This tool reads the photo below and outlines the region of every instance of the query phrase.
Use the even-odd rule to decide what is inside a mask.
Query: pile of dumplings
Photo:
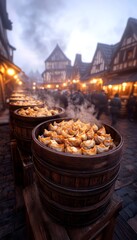
[[[67,153],[85,155],[94,155],[109,151],[110,150],[116,147],[113,140],[110,134],[106,133],[106,130],[104,126],[99,127],[95,124],[91,125],[90,123],[85,123],[80,120],[74,121],[73,119],[71,120],[64,120],[58,123],[55,120],[54,122],[49,124],[48,129],[44,129],[43,134],[38,136],[38,140],[42,143],[51,148],[58,151]]]
[[[26,99],[28,100],[24,99],[23,101],[23,99],[11,102],[10,105],[14,105],[25,106],[36,105],[43,104],[42,101],[38,100],[36,100],[29,98],[31,99]]]
[[[39,107],[35,106],[36,107],[29,107],[25,109],[23,109],[23,108],[18,111],[18,114],[23,116],[34,117],[44,117],[51,116],[55,115],[59,113],[59,110],[57,109],[48,109],[48,107],[47,106],[43,107]]]

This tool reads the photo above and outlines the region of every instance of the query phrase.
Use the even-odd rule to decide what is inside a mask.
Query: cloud
[[[19,1],[15,0],[9,0],[7,1],[9,17],[13,23],[13,31],[9,35],[11,40],[17,49],[15,53],[15,58],[16,64],[22,67],[25,67],[25,71],[29,71],[29,68],[33,68],[38,63],[37,67],[41,72],[45,69],[43,68],[45,59],[49,56],[57,44],[59,44],[61,48],[73,64],[73,62],[76,53],[81,53],[83,61],[91,61],[95,51],[98,42],[109,44],[114,44],[120,41],[122,35],[125,28],[128,17],[136,17],[137,0],[132,0],[132,4],[127,0],[115,0],[115,2],[108,0],[103,1],[101,0],[92,1],[88,0],[81,1],[77,0],[68,0],[70,1],[62,0],[23,0]],[[25,48],[25,56],[22,55]],[[29,58],[29,64],[25,65]]]

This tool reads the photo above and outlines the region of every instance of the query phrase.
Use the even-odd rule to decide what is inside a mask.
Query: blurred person
[[[126,108],[127,108],[127,112],[128,120],[130,121],[134,121],[135,116],[136,104],[136,97],[132,94],[130,94],[129,99],[128,97]]]
[[[102,90],[97,94],[96,95],[96,103],[97,115],[97,119],[99,120],[102,114],[105,113],[107,116],[108,114],[108,99],[107,95],[104,90]]]
[[[68,92],[66,91],[62,93],[61,93],[59,98],[60,102],[60,106],[65,109],[68,107]]]
[[[117,92],[111,100],[110,103],[110,107],[111,121],[111,125],[114,125],[112,126],[116,125],[118,117],[119,117],[119,115],[121,107],[121,100],[118,93]]]
[[[79,90],[75,92],[74,92],[71,97],[72,101],[72,102],[76,108],[77,110],[79,107],[80,106],[83,104],[84,104],[84,97],[83,93]]]

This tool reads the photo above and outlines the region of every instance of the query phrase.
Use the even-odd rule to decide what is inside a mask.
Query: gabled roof
[[[95,51],[95,54],[94,54],[92,62],[90,63],[87,69],[88,70],[86,74],[84,75],[83,79],[88,79],[91,75],[90,73],[94,60],[97,53],[99,51],[101,52],[105,62],[105,64],[109,66],[109,65],[114,54],[118,47],[119,43],[118,43],[114,45],[110,45],[102,43],[98,43]],[[92,76],[95,76],[101,73],[102,75],[102,72],[100,72],[98,73],[92,74]]]
[[[119,41],[116,51],[115,49],[115,53],[114,53],[111,61],[110,64],[111,66],[113,63],[113,61],[116,56],[117,52],[120,50],[123,40],[126,36],[127,35],[132,34],[136,34],[137,37],[137,19],[131,18],[129,18],[127,22],[127,24],[122,36],[120,42]]]
[[[86,75],[86,70],[87,72],[90,66],[90,63],[84,62],[82,62],[80,68],[80,74],[82,77],[85,73]]]
[[[83,62],[82,59],[82,55],[80,54],[76,54],[74,64],[74,70],[76,67],[80,75],[80,77],[81,77],[87,73],[85,72],[87,72],[89,67],[91,63]]]
[[[60,52],[62,55],[65,61],[66,60],[67,60],[71,62],[66,56],[61,49],[58,44],[57,44],[53,51],[52,52],[49,56],[45,61],[45,62],[52,61],[52,57],[57,53],[55,52]]]
[[[137,19],[131,18],[129,18],[127,22],[127,23],[123,36],[125,35],[129,28],[131,28],[132,32],[136,34],[137,36]]]
[[[106,65],[109,65],[114,54],[118,47],[119,43],[118,43],[114,45],[110,45],[102,43],[98,43],[96,49],[93,59],[91,63],[91,68],[94,61],[96,55],[99,50],[102,54]]]
[[[97,50],[97,51],[100,50],[104,58],[106,64],[109,65],[114,54],[119,44],[120,43],[118,43],[114,45],[102,44],[104,43],[98,43]]]

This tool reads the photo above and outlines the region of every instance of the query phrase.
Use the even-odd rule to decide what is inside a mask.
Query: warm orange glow
[[[13,76],[15,74],[15,70],[11,68],[10,67],[7,71],[7,73],[9,76]]]
[[[112,87],[112,85],[108,85],[108,88],[111,89]]]
[[[125,91],[126,89],[127,83],[123,82],[125,83],[122,83],[122,90]]]
[[[18,77],[18,75],[16,75],[15,74],[14,79],[17,79]]]
[[[0,66],[0,72],[3,73],[5,72],[5,70],[3,66]]]
[[[74,79],[71,81],[74,83],[78,82]]]
[[[59,85],[57,83],[56,88],[59,88]]]
[[[19,81],[18,84],[21,85],[22,85],[22,81]]]
[[[115,85],[113,89],[116,91],[118,90],[118,85]]]
[[[37,88],[34,86],[31,88],[34,90]]]
[[[97,81],[97,79],[93,79],[92,82],[95,84]]]
[[[51,85],[49,84],[48,83],[47,88],[51,88]]]
[[[67,87],[67,83],[63,83],[64,88],[66,85]]]
[[[83,85],[82,83],[82,87],[85,88],[86,86],[85,82]]]

